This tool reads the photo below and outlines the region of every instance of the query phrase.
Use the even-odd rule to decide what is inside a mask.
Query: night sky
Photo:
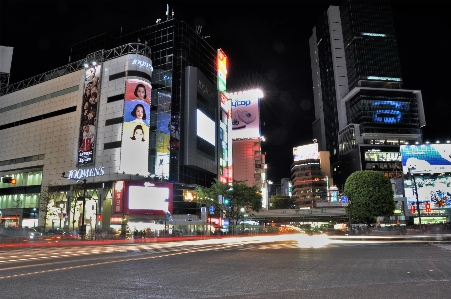
[[[197,24],[203,24],[201,33],[214,49],[221,47],[229,58],[227,88],[231,91],[261,87],[265,94],[261,104],[262,132],[266,140],[261,149],[267,154],[268,178],[278,184],[281,178],[290,177],[290,168],[292,161],[292,147],[312,143],[312,124],[314,115],[312,84],[308,40],[320,15],[330,5],[338,5],[343,1],[306,1],[298,2],[273,1],[269,2],[256,1],[204,2],[187,1],[181,2],[135,1],[0,1],[0,45],[14,47],[10,84],[14,83],[69,63],[70,45],[105,32],[117,38],[121,32],[126,34],[154,24],[158,18],[165,20],[166,3],[174,10],[174,17],[193,27]],[[422,91],[427,124],[423,129],[424,141],[450,140],[451,85],[445,72],[450,70],[450,35],[449,16],[445,1],[393,1],[392,4],[403,78],[403,88]]]

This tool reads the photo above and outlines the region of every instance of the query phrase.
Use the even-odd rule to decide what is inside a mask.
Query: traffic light
[[[227,198],[225,198],[224,201],[224,205],[228,205],[230,202],[231,201]]]
[[[9,177],[3,177],[2,180],[3,183],[16,184],[16,182],[17,182],[15,178]]]
[[[431,212],[430,203],[426,203],[425,208],[426,206],[426,212],[429,213]]]
[[[412,205],[410,208],[411,213],[414,214],[415,214],[415,206]]]

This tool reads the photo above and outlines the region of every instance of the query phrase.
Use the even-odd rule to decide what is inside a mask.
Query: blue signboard
[[[344,203],[348,203],[348,197],[346,196],[342,196],[340,199],[341,202]]]

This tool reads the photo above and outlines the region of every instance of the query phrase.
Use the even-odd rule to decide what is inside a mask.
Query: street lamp
[[[242,232],[244,235],[244,216],[245,208],[242,207],[240,210],[242,214],[243,218],[242,223]]]
[[[415,167],[410,167],[412,168],[408,168],[408,174],[409,178],[413,180],[414,186],[414,191],[416,198],[417,214],[418,212],[419,224],[420,230],[422,230],[421,216],[420,209],[419,201],[418,196],[417,185],[415,180],[415,176],[413,175],[412,170],[415,170]]]
[[[59,204],[60,212],[59,216],[60,220],[60,229],[62,229],[62,225],[63,213],[64,202],[62,201],[60,201]]]

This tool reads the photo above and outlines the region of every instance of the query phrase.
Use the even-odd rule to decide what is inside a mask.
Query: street
[[[275,237],[250,237],[153,243],[136,243],[0,249],[0,297],[6,298],[254,298],[448,298],[451,274],[451,245],[447,242],[373,242],[330,240],[325,236],[284,235]]]

